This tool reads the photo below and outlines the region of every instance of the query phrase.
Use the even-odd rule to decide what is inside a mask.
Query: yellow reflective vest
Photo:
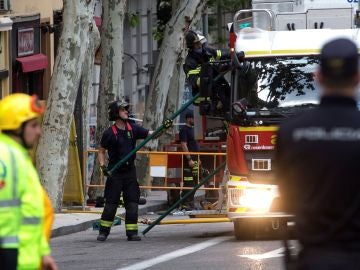
[[[27,150],[7,135],[0,133],[0,177],[4,183],[0,191],[0,236],[2,248],[19,248],[18,265],[18,270],[27,269],[39,270],[41,262],[41,257],[50,253],[49,245],[44,232],[45,213],[44,198],[44,192],[39,180],[38,175]]]
[[[0,134],[0,199],[0,248],[19,248],[19,240],[18,236],[19,232],[21,215],[20,208],[21,202],[20,191],[23,187],[22,181],[19,178],[17,170],[10,164],[15,164],[16,156],[16,152],[10,147],[8,147],[1,137],[4,137]]]

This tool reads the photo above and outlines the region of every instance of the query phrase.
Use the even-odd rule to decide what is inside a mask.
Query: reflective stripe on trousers
[[[110,221],[100,220],[100,225],[104,227],[111,227],[113,223],[113,221]]]
[[[127,231],[137,231],[138,229],[138,225],[136,224],[126,224],[125,227]]]

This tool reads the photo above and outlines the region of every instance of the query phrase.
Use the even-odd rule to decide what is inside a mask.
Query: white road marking
[[[164,262],[199,251],[218,244],[233,238],[233,236],[225,236],[223,237],[218,237],[205,241],[201,243],[186,247],[166,254],[147,260],[122,268],[116,269],[117,270],[142,270],[161,263]]]
[[[284,256],[284,252],[285,250],[283,247],[272,251],[261,254],[256,254],[238,255],[238,256],[251,259],[254,260],[260,260],[264,259],[280,257]]]

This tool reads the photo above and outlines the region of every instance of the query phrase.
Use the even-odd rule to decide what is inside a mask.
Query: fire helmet
[[[31,96],[27,94],[21,93],[17,93],[6,96],[0,101],[0,130],[15,130],[21,127],[23,123],[32,119],[37,118],[41,116],[45,110],[44,106],[40,102],[36,95]]]
[[[108,109],[109,121],[115,121],[116,119],[120,119],[119,110],[120,108],[124,108],[127,110],[129,110],[129,103],[125,102],[127,101],[120,100],[116,100],[118,101],[113,101],[113,102],[109,104]]]
[[[206,38],[200,33],[196,32],[192,30],[189,30],[185,36],[186,46],[191,49],[196,42],[201,42],[202,44],[206,42]]]

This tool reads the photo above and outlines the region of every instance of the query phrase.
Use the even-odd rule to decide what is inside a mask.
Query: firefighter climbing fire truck
[[[318,56],[323,43],[337,37],[346,37],[353,40],[359,44],[360,38],[356,26],[357,18],[356,5],[347,1],[269,1],[253,0],[253,9],[237,11],[232,26],[232,49],[236,52],[244,51],[246,57],[240,62],[235,56],[234,67],[231,73],[231,87],[232,95],[227,143],[227,166],[229,177],[226,187],[228,217],[233,221],[236,239],[241,239],[254,235],[258,225],[274,230],[286,227],[292,217],[283,212],[273,172],[274,167],[273,160],[277,128],[282,121],[317,105],[319,94],[317,86],[313,83],[313,74],[318,63]],[[243,14],[253,15],[249,26],[249,19],[244,25]]]

